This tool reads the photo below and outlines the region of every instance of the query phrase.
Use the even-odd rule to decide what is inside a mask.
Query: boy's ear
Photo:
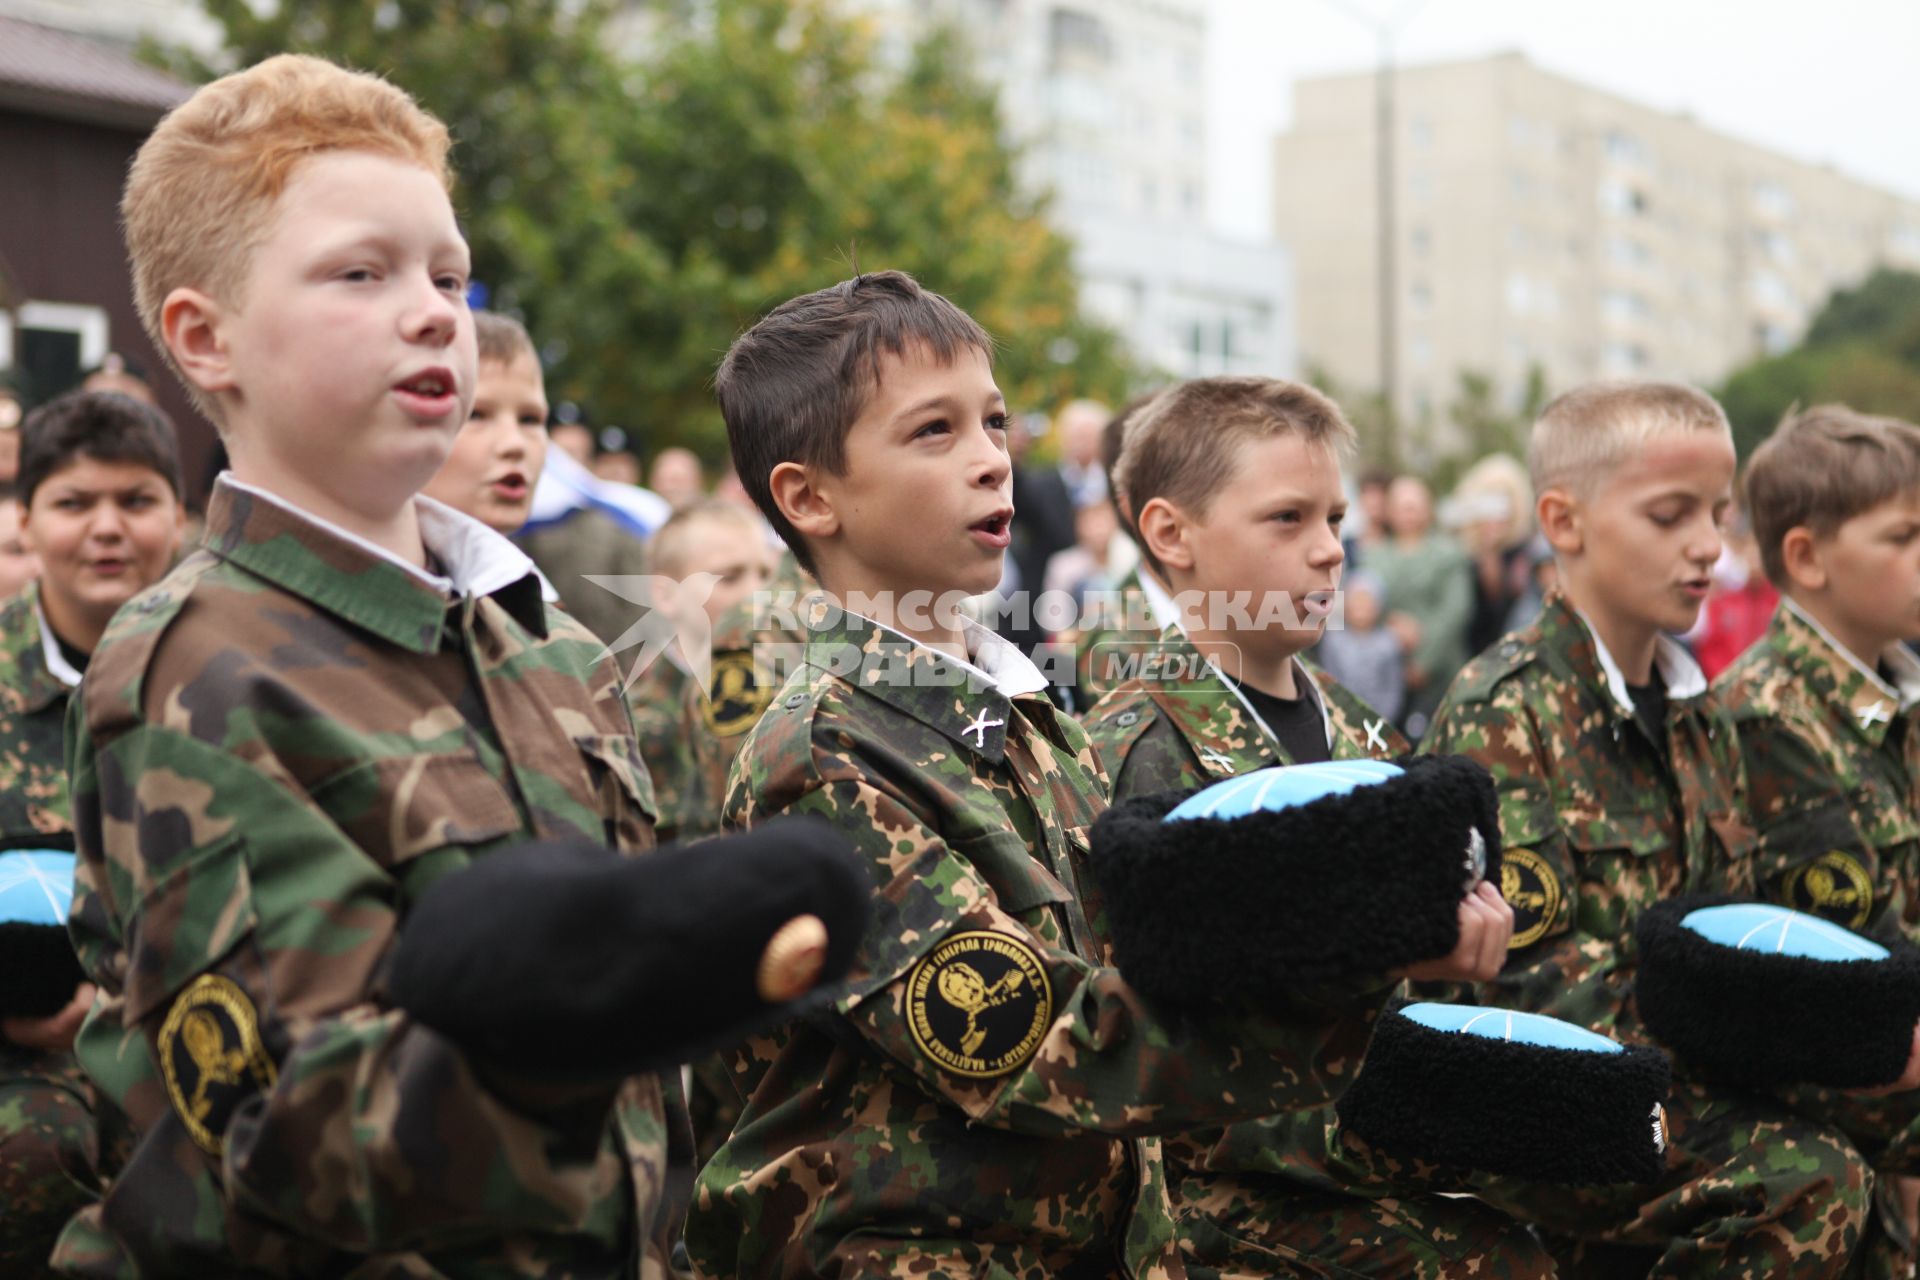
[[[809,466],[789,461],[775,465],[769,476],[769,487],[775,505],[796,531],[810,539],[828,537],[838,531],[839,519],[830,494],[817,483],[815,470]]]
[[[1176,569],[1187,571],[1193,569],[1194,557],[1186,537],[1187,522],[1183,513],[1163,497],[1155,496],[1141,508],[1137,523],[1142,544],[1156,561],[1170,571]]]
[[[163,303],[160,315],[161,334],[170,354],[187,379],[200,391],[211,395],[234,387],[223,325],[226,315],[220,303],[198,290],[183,287],[172,290]]]
[[[1563,488],[1552,486],[1542,491],[1537,499],[1536,512],[1540,531],[1557,554],[1578,554],[1584,548],[1584,532],[1581,508],[1577,499]]]
[[[1811,530],[1805,526],[1795,526],[1783,536],[1781,544],[1781,560],[1788,580],[1795,587],[1816,592],[1827,586],[1827,576],[1816,540]]]

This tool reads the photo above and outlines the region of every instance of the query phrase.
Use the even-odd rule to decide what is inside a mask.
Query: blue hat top
[[[1281,810],[1379,783],[1402,774],[1401,767],[1380,761],[1355,760],[1268,767],[1218,782],[1187,798],[1166,815],[1166,822],[1202,818],[1233,819],[1255,812]]]

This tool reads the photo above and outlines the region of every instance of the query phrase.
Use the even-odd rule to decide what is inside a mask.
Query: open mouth
[[[970,531],[979,539],[993,547],[1003,548],[1010,543],[1010,530],[1013,511],[1009,507],[969,526]]]
[[[524,498],[530,489],[525,477],[522,473],[514,472],[497,478],[491,482],[491,490],[500,498],[510,501],[518,501]]]
[[[394,391],[410,409],[425,416],[437,417],[442,416],[457,404],[454,379],[449,371],[441,367],[422,371],[395,385]]]

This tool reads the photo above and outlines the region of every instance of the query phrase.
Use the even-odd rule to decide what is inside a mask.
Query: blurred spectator
[[[1524,548],[1527,576],[1524,591],[1512,604],[1504,621],[1502,634],[1521,629],[1529,625],[1539,616],[1545,600],[1557,581],[1557,563],[1551,546],[1542,534],[1537,533],[1529,539]]]
[[[1473,606],[1466,637],[1466,654],[1476,654],[1503,636],[1510,611],[1530,587],[1532,563],[1526,548],[1534,528],[1532,490],[1524,465],[1507,454],[1493,454],[1474,465],[1460,480],[1449,505],[1451,517],[1472,563]]]
[[[1106,478],[1099,461],[1103,431],[1113,415],[1107,406],[1095,401],[1082,399],[1070,402],[1059,414],[1056,423],[1062,457],[1057,469],[1072,508],[1076,511],[1089,504],[1106,498]]]
[[[92,392],[111,392],[125,395],[151,407],[158,407],[158,401],[141,367],[118,353],[109,352],[100,366],[86,375],[80,385],[80,390]]]
[[[1348,574],[1342,586],[1343,626],[1326,630],[1316,650],[1317,661],[1334,678],[1390,720],[1399,721],[1405,696],[1404,649],[1397,634],[1383,624],[1383,590],[1379,579],[1365,570]]]
[[[646,489],[601,480],[563,449],[552,449],[536,486],[529,520],[516,540],[551,582],[569,611],[605,642],[611,643],[637,619],[642,605],[633,598],[637,588],[625,594],[587,579],[592,575],[635,580],[648,573],[645,541],[671,514],[664,501]]]
[[[1394,478],[1393,472],[1374,467],[1362,473],[1357,486],[1357,512],[1350,513],[1347,538],[1343,539],[1350,568],[1362,566],[1370,551],[1385,542],[1388,535],[1386,514],[1387,494]]]
[[[23,415],[22,405],[10,388],[0,383],[0,484],[12,485],[17,481],[20,449],[20,426]]]
[[[23,539],[24,510],[12,483],[0,484],[0,603],[12,598],[37,576],[40,570],[39,559],[27,547]]]
[[[599,453],[589,465],[594,476],[607,483],[638,487],[641,479],[639,459],[625,448]]]
[[[591,429],[582,422],[554,422],[549,431],[550,443],[566,453],[583,466],[591,462],[594,450],[594,438]]]
[[[648,487],[665,500],[675,512],[685,509],[705,498],[705,485],[702,464],[693,451],[676,446],[664,449],[655,455],[648,476]]]
[[[1433,531],[1432,497],[1424,481],[1405,475],[1392,481],[1385,508],[1390,539],[1364,553],[1365,567],[1381,579],[1389,624],[1409,652],[1405,668],[1408,696],[1402,727],[1410,738],[1419,739],[1450,681],[1465,662],[1467,629],[1473,607],[1472,576],[1466,557],[1454,540]]]
[[[1053,555],[1047,563],[1043,584],[1043,591],[1070,593],[1078,605],[1084,601],[1088,592],[1110,591],[1115,589],[1119,576],[1112,564],[1118,520],[1113,507],[1104,496],[1079,506],[1075,514],[1076,541],[1074,545]]]
[[[1765,575],[1757,541],[1745,512],[1736,508],[1728,517],[1722,554],[1714,569],[1712,588],[1695,629],[1687,637],[1706,676],[1711,679],[1731,664],[1767,630],[1780,597]]]
[[[1032,435],[1023,419],[1012,419],[1008,432],[1008,446],[1014,460],[1013,501],[1016,512],[1012,553],[1021,590],[1039,592],[1051,557],[1075,545],[1075,514],[1082,501],[1105,500],[1106,482],[1100,464],[1101,438],[1111,414],[1105,407],[1091,400],[1074,400],[1061,410],[1053,425],[1061,449],[1060,463],[1030,465],[1026,458]]]

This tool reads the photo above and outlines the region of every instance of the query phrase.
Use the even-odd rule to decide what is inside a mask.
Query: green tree
[[[731,338],[778,301],[861,270],[906,269],[974,314],[1000,342],[995,372],[1016,409],[1046,409],[1081,393],[1120,401],[1139,379],[1113,333],[1081,317],[1069,243],[1045,221],[1045,203],[1019,192],[993,97],[976,80],[957,41],[943,33],[921,41],[905,68],[887,69],[875,58],[875,31],[820,0],[661,0],[643,8],[632,60],[614,55],[623,33],[610,0],[310,0],[257,12],[250,0],[202,0],[225,30],[232,62],[242,65],[280,51],[312,52],[387,75],[448,122],[456,140],[457,207],[495,305],[522,312],[549,361],[550,395],[579,400],[598,421],[626,424],[651,446],[685,442],[712,459],[725,451],[710,378]]]
[[[1766,438],[1789,408],[1837,401],[1862,411],[1920,421],[1920,274],[1882,269],[1855,288],[1836,292],[1812,323],[1804,343],[1790,351],[1752,361],[1734,372],[1718,393],[1734,429],[1736,444],[1743,457]]]

